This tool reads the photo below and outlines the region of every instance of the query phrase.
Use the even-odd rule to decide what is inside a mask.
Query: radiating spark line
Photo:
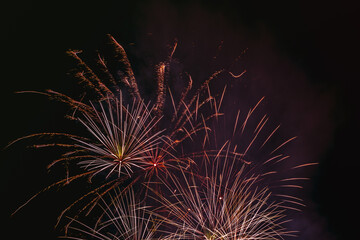
[[[296,136],[294,137],[293,137],[287,140],[281,144],[270,153],[270,156],[272,154],[285,145],[293,140],[297,138],[297,136]]]
[[[293,169],[294,169],[310,166],[317,165],[320,163],[314,162],[312,163],[308,163],[299,165],[292,168]]]
[[[240,108],[237,113],[237,114],[234,126],[233,131],[233,137],[235,134],[236,130],[239,118],[240,110]]]
[[[177,115],[177,110],[175,106],[175,102],[171,91],[169,87],[168,89],[170,96],[172,104],[174,111],[174,116],[176,119]]]
[[[261,126],[259,128],[255,135],[252,139],[248,146],[244,152],[243,155],[246,155],[248,151],[254,142],[257,138],[259,134],[263,128],[266,123],[266,122],[267,121],[263,122]],[[257,127],[258,129],[259,124]]]
[[[265,97],[262,97],[252,109],[250,109],[246,117],[246,118],[243,123],[241,132],[243,133],[244,130],[248,121],[252,114],[263,100],[264,100]]]
[[[219,112],[222,105],[223,100],[227,86],[226,84],[222,92],[220,100],[218,105],[217,112]]]
[[[289,158],[291,157],[289,156],[285,156],[281,158],[274,163],[276,164],[280,162]]]
[[[260,148],[262,148],[269,140],[273,135],[279,128],[281,125],[278,125],[271,133],[264,142],[261,146]]]

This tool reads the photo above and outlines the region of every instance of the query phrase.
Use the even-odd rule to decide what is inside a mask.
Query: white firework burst
[[[84,118],[79,120],[88,130],[93,138],[93,141],[86,141],[81,139],[73,138],[78,142],[77,147],[84,150],[88,157],[78,163],[90,171],[96,170],[94,174],[105,172],[107,177],[116,172],[119,177],[122,173],[131,176],[135,169],[143,169],[147,164],[150,152],[162,141],[161,130],[157,130],[160,118],[156,118],[152,116],[152,109],[149,109],[142,101],[134,102],[131,107],[123,105],[121,93],[119,99],[108,98],[105,103],[99,102],[98,109],[92,104],[93,109],[95,113],[93,116],[86,113],[83,114]]]

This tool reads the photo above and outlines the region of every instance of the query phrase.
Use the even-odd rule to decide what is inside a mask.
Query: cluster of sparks
[[[60,146],[65,150],[61,157],[49,164],[49,168],[60,163],[80,169],[81,173],[71,176],[67,170],[66,177],[43,190],[34,196],[55,186],[67,185],[76,179],[88,178],[91,189],[61,212],[58,223],[71,208],[78,208],[78,214],[70,219],[66,225],[64,238],[71,239],[245,239],[249,240],[272,239],[280,239],[294,234],[283,226],[287,222],[286,211],[297,207],[287,205],[303,206],[300,198],[284,194],[277,194],[278,198],[273,198],[274,194],[270,186],[266,186],[266,176],[276,174],[276,171],[257,171],[260,167],[271,164],[276,165],[289,157],[284,155],[275,153],[294,138],[289,139],[272,149],[265,161],[253,163],[245,158],[257,141],[262,141],[261,148],[268,143],[279,127],[267,134],[261,135],[268,118],[264,116],[257,124],[252,136],[242,148],[229,139],[235,135],[242,135],[251,116],[263,99],[257,102],[242,121],[238,113],[232,127],[232,136],[218,147],[213,142],[216,136],[213,126],[225,113],[221,113],[221,106],[224,98],[226,87],[216,95],[211,95],[210,83],[223,74],[227,74],[234,78],[240,78],[244,72],[238,75],[222,70],[215,72],[194,90],[192,77],[188,74],[181,90],[171,90],[169,83],[173,56],[177,46],[175,42],[167,59],[156,66],[156,93],[153,101],[146,102],[142,96],[129,60],[124,49],[113,37],[108,35],[109,45],[112,49],[112,67],[108,66],[108,62],[101,56],[97,59],[95,67],[90,67],[80,56],[81,51],[69,50],[68,54],[76,61],[76,70],[74,75],[92,94],[87,103],[84,99],[78,100],[50,89],[40,93],[67,104],[72,110],[73,114],[66,116],[84,128],[84,135],[80,136],[68,133],[38,133],[20,138],[11,143],[27,138],[42,137],[56,141],[43,144],[34,144],[35,148]],[[97,213],[96,221],[92,226],[81,221],[82,213],[90,214]],[[298,180],[301,178],[280,179],[281,182]],[[313,165],[308,163],[292,167],[297,168]],[[284,184],[283,186],[300,187],[294,184]],[[31,199],[14,212],[28,203]]]

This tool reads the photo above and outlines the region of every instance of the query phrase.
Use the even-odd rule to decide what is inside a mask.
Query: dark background
[[[146,53],[149,59],[162,57],[167,47],[176,37],[179,41],[179,59],[184,61],[184,66],[204,66],[196,60],[205,57],[223,41],[225,56],[235,58],[231,53],[249,48],[248,66],[249,79],[272,79],[264,85],[259,86],[260,92],[269,95],[274,104],[281,104],[285,110],[281,112],[280,122],[288,117],[296,126],[289,133],[304,132],[304,140],[300,144],[307,152],[304,156],[320,163],[311,173],[312,179],[304,196],[309,206],[304,212],[304,222],[298,224],[301,230],[299,239],[353,239],[358,233],[358,175],[360,163],[358,155],[358,88],[359,24],[358,13],[360,9],[352,2],[343,1],[336,3],[325,2],[289,1],[283,3],[271,1],[183,1],[176,3],[165,1],[102,1],[98,3],[82,1],[20,1],[2,6],[2,29],[4,42],[1,46],[2,69],[1,74],[1,149],[15,138],[37,132],[65,131],[68,123],[62,117],[67,111],[66,106],[51,102],[40,95],[14,94],[15,91],[52,89],[72,95],[76,83],[70,82],[66,73],[72,67],[64,51],[68,49],[97,49],[104,41],[105,34],[110,33],[130,51],[129,59],[141,66],[146,65],[140,55]],[[67,188],[60,192],[52,191],[41,195],[12,218],[10,214],[35,193],[58,179],[54,174],[46,172],[46,165],[54,158],[51,150],[34,151],[25,147],[30,142],[24,142],[1,151],[0,167],[1,225],[2,239],[55,239],[61,230],[53,228],[60,209],[66,206],[65,196],[73,193]],[[199,50],[192,55],[199,55],[193,59],[187,58],[186,51],[194,41]],[[312,123],[301,125],[301,118]]]

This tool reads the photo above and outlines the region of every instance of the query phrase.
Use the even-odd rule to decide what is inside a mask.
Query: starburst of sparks
[[[133,107],[123,106],[121,94],[119,99],[111,100],[108,98],[105,104],[99,102],[100,112],[93,106],[96,117],[84,113],[84,119],[78,119],[87,129],[96,140],[94,144],[80,139],[73,138],[78,142],[78,148],[83,149],[82,154],[77,157],[84,158],[83,154],[88,155],[90,159],[82,160],[78,163],[90,170],[96,170],[95,174],[105,171],[107,171],[107,177],[116,171],[119,178],[121,174],[127,174],[130,178],[134,168],[143,169],[148,161],[149,157],[148,153],[155,149],[161,141],[163,131],[156,131],[155,128],[160,120],[151,116],[152,112],[143,102],[135,103]]]
[[[247,176],[248,165],[241,160],[238,155],[229,150],[230,143],[225,143],[224,145],[214,157],[209,157],[204,153],[204,165],[201,169],[206,172],[203,176],[190,171],[183,171],[179,177],[172,177],[170,182],[161,182],[167,189],[171,193],[171,197],[165,196],[158,192],[154,199],[160,202],[161,207],[157,210],[163,213],[162,215],[158,214],[159,218],[163,219],[167,234],[166,239],[257,239],[279,239],[281,236],[292,235],[292,232],[286,230],[283,224],[288,220],[284,220],[285,214],[285,210],[280,202],[271,202],[270,197],[271,193],[267,187],[260,188],[256,185],[260,177],[256,175]],[[165,211],[160,211],[160,209],[165,209]]]
[[[146,211],[148,207],[138,201],[133,189],[131,189],[123,193],[118,189],[114,189],[114,195],[109,194],[108,197],[109,200],[101,199],[102,200],[98,205],[102,212],[101,217],[98,217],[94,226],[90,226],[76,219],[71,219],[71,223],[68,228],[69,234],[63,237],[69,239],[86,240],[86,239],[111,240],[129,239],[140,240],[148,240],[155,239],[154,234],[155,236],[157,230],[161,223],[160,221],[156,222],[150,211]]]

